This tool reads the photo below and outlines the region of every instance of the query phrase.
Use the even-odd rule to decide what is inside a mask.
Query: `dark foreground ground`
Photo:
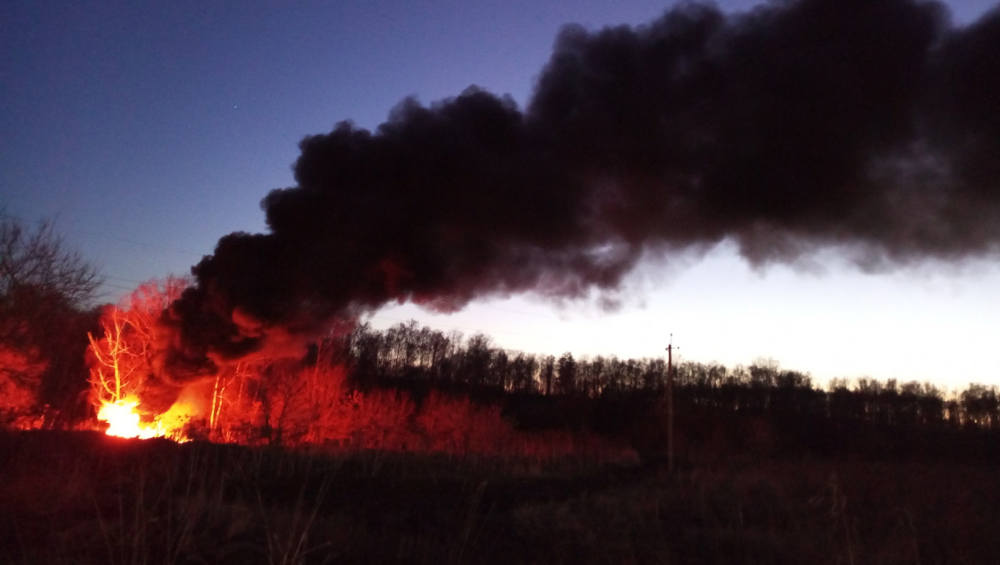
[[[21,564],[59,563],[501,563],[808,563],[812,564],[921,563],[1000,563],[1000,479],[994,466],[970,463],[789,458],[759,462],[746,455],[701,466],[688,465],[671,477],[656,469],[632,465],[600,465],[579,461],[538,462],[451,458],[438,455],[363,453],[329,455],[195,443],[178,445],[165,441],[121,440],[84,432],[0,432],[0,563]]]

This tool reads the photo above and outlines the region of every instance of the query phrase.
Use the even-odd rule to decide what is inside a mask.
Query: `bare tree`
[[[0,214],[0,296],[5,298],[23,287],[34,287],[59,296],[71,305],[82,307],[93,298],[93,293],[102,282],[96,269],[81,257],[79,253],[66,249],[62,237],[55,233],[53,224],[49,221],[40,221],[35,229],[26,229],[22,223],[13,217]]]
[[[91,360],[90,377],[95,407],[105,403],[115,403],[140,393],[145,384],[146,379],[154,375],[157,355],[161,353],[159,345],[162,340],[162,327],[159,321],[163,311],[182,293],[189,283],[185,278],[170,277],[163,281],[152,280],[142,284],[121,301],[120,305],[107,305],[102,310],[100,318],[101,334],[87,333]]]
[[[61,237],[56,234],[52,222],[42,221],[33,228],[0,211],[0,393],[3,397],[20,399],[13,404],[0,402],[0,418],[17,421],[22,425],[34,425],[42,415],[50,416],[45,406],[53,409],[74,399],[86,380],[75,379],[82,366],[89,315],[82,309],[90,303],[101,281],[96,270],[77,253],[66,248]],[[56,411],[66,414],[67,406],[60,406]]]
[[[565,352],[559,357],[557,365],[557,375],[556,377],[559,390],[562,394],[575,394],[576,390],[578,367],[573,355],[569,352]]]

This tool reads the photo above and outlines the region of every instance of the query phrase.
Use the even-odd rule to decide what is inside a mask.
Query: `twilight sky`
[[[220,3],[102,3],[7,2],[0,10],[0,211],[24,219],[54,218],[69,242],[100,267],[107,279],[103,299],[113,301],[145,279],[185,273],[231,231],[265,232],[260,201],[271,189],[295,185],[291,167],[300,154],[298,143],[306,135],[326,133],[341,119],[372,130],[404,96],[414,96],[425,105],[460,93],[472,83],[496,95],[509,94],[523,109],[563,24],[578,23],[590,30],[616,24],[642,25],[660,16],[668,5],[656,2],[534,2],[361,2],[235,5]],[[530,294],[475,302],[454,314],[432,314],[410,304],[383,308],[371,321],[381,327],[414,318],[437,328],[486,333],[500,346],[541,353],[615,354],[621,357],[660,356],[671,332],[683,359],[737,365],[768,356],[788,368],[810,372],[820,384],[835,376],[929,380],[946,387],[962,387],[970,381],[1000,383],[996,344],[1000,341],[1000,261],[994,256],[954,263],[923,261],[874,273],[864,273],[833,250],[818,250],[793,263],[750,268],[729,240],[703,254],[681,253],[641,263],[625,281],[617,311],[602,310],[595,299],[550,303]],[[956,25],[968,25],[996,3],[952,0],[949,4]],[[726,12],[746,10],[757,2],[735,0],[717,3]]]

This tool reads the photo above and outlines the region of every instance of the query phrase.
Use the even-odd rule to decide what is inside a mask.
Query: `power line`
[[[162,251],[166,251],[200,258],[208,253],[199,253],[191,250],[152,244],[131,239],[85,229],[76,228],[69,230],[79,235],[101,238],[142,248]]]
[[[103,274],[103,278],[107,279],[108,278],[117,280],[123,282],[135,284],[143,284],[143,281],[137,281],[133,279],[107,274]]]
[[[126,238],[108,233],[85,228],[75,227],[71,224],[65,231],[59,230],[60,233],[71,233],[88,237],[95,237],[113,241],[147,249],[152,249],[176,253],[200,258],[208,253],[201,253],[188,249],[184,249],[145,242],[129,238]],[[24,223],[32,223],[41,225],[47,222],[51,222],[55,228],[55,220],[40,219],[32,220],[28,220],[23,217],[0,210],[0,217],[12,219]]]

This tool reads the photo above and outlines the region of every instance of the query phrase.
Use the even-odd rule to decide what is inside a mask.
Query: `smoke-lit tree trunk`
[[[187,284],[186,279],[171,277],[163,281],[150,281],[139,286],[122,301],[120,306],[108,305],[103,309],[100,321],[103,333],[99,338],[88,332],[91,360],[90,380],[95,395],[94,402],[118,402],[130,395],[138,395],[149,377],[154,377],[157,351],[161,347],[160,330],[161,316],[170,303],[180,296]]]
[[[93,335],[88,333],[91,354],[96,362],[92,368],[90,381],[95,390],[97,403],[118,403],[128,395],[136,392],[142,387],[137,371],[140,359],[139,353],[126,337],[128,322],[123,313],[116,307],[109,307],[109,314],[102,318],[103,336],[96,340]]]

